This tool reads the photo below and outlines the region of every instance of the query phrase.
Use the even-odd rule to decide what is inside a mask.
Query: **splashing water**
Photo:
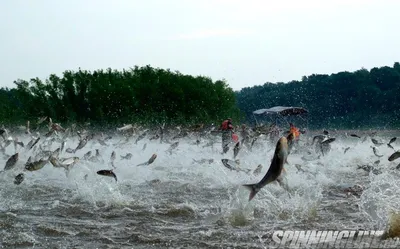
[[[91,141],[81,150],[77,151],[75,155],[81,158],[89,150],[99,149],[104,163],[96,163],[80,159],[67,176],[63,169],[55,168],[49,163],[40,171],[24,172],[25,180],[19,185],[13,185],[14,177],[22,171],[24,164],[32,153],[21,149],[17,169],[1,173],[0,234],[0,245],[7,247],[28,247],[49,248],[54,245],[60,248],[94,248],[98,247],[139,248],[181,247],[220,248],[266,248],[267,234],[278,229],[302,230],[307,229],[386,229],[390,212],[400,210],[399,173],[395,168],[398,162],[388,162],[387,157],[394,151],[384,145],[379,147],[379,152],[385,156],[379,159],[372,152],[370,139],[364,142],[354,138],[340,138],[333,142],[331,152],[317,160],[307,161],[301,159],[311,147],[306,146],[297,153],[291,153],[288,158],[290,165],[286,165],[286,180],[292,192],[291,196],[276,183],[272,183],[263,188],[252,201],[248,202],[249,191],[241,185],[258,182],[267,171],[276,146],[259,138],[251,152],[244,146],[239,153],[240,167],[254,170],[260,163],[264,166],[259,176],[228,170],[221,162],[222,158],[233,159],[233,145],[226,155],[222,155],[220,145],[202,148],[206,141],[198,146],[193,144],[193,139],[181,139],[172,154],[165,152],[171,145],[154,140],[144,139],[135,144],[135,138],[123,145],[113,145],[122,139],[116,137],[108,141],[109,147]],[[112,150],[118,154],[114,162],[118,183],[111,177],[97,175],[96,170],[113,169],[109,161]],[[371,164],[378,159],[382,161],[377,167],[383,172],[377,175],[357,169],[357,165]],[[360,197],[347,194],[346,189],[356,184],[362,185],[364,189]],[[135,166],[148,160],[155,152],[158,158],[148,166]],[[78,143],[77,138],[69,138],[67,147],[75,148]],[[214,159],[213,163],[196,163],[192,160],[204,159]],[[120,156],[129,153],[134,154],[130,160],[123,160]],[[11,145],[5,152],[11,156],[15,151]],[[297,170],[295,164],[300,164],[305,173]],[[75,156],[64,152],[61,157]],[[54,143],[50,149],[56,149],[59,145]],[[6,157],[0,161],[5,166]],[[28,142],[28,136],[21,141]],[[351,148],[344,153],[346,146]]]

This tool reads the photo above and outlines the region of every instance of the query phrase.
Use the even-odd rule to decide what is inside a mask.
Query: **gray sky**
[[[34,77],[45,79],[52,73],[60,75],[66,70],[111,68],[120,69],[149,64],[154,67],[169,68],[185,74],[210,76],[214,80],[225,78],[234,90],[270,82],[300,80],[302,76],[317,73],[333,73],[387,65],[392,66],[395,61],[400,61],[400,17],[400,0],[251,0],[68,0],[1,0],[0,5],[0,86],[14,87],[13,81],[19,78],[28,80]]]

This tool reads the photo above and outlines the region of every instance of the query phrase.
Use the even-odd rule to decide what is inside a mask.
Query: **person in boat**
[[[276,143],[276,142],[279,138],[280,132],[278,127],[277,124],[271,124],[269,131],[269,135],[270,139],[271,142]]]
[[[230,143],[232,139],[233,129],[232,120],[233,119],[229,118],[225,120],[221,123],[220,129],[222,132],[222,145],[223,153],[226,153],[229,149],[229,143]]]
[[[298,128],[296,127],[291,123],[290,124],[290,132],[288,133],[293,133],[294,137],[294,141],[298,141],[300,136],[300,132]]]
[[[293,123],[289,123],[290,127],[290,130],[286,132],[287,136],[288,142],[289,151],[291,151],[294,145],[298,145],[299,139],[301,133],[299,129],[296,127],[295,127]]]
[[[250,135],[248,130],[245,124],[242,124],[240,132],[241,141],[244,145],[244,143],[248,143],[250,139],[249,135],[250,137]]]

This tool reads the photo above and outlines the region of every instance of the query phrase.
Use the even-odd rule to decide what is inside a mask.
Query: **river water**
[[[258,193],[252,201],[248,201],[249,191],[240,185],[258,182],[267,171],[276,145],[259,138],[252,150],[243,147],[238,156],[241,168],[255,169],[260,163],[264,166],[260,175],[249,174],[228,170],[221,162],[222,158],[233,159],[232,147],[226,155],[221,154],[221,144],[218,138],[214,147],[203,147],[208,139],[201,139],[201,145],[194,145],[196,137],[179,139],[179,145],[171,154],[166,152],[170,144],[146,138],[135,144],[135,138],[122,145],[122,137],[115,136],[104,146],[93,140],[74,155],[81,157],[89,150],[99,149],[103,162],[79,161],[67,175],[63,169],[54,167],[49,163],[39,171],[25,172],[25,179],[19,186],[13,183],[15,176],[21,172],[28,157],[34,153],[18,147],[20,157],[16,169],[0,174],[0,247],[5,248],[266,248],[270,245],[272,232],[278,230],[364,230],[375,229],[382,230],[386,228],[390,210],[400,210],[400,170],[394,169],[400,161],[389,162],[387,158],[394,151],[386,145],[391,136],[400,134],[378,134],[374,138],[386,143],[377,148],[382,157],[374,156],[371,139],[337,136],[337,140],[333,142],[330,153],[316,160],[306,150],[314,151],[312,147],[304,144],[311,138],[301,137],[301,150],[289,154],[286,179],[292,191],[291,196],[276,183],[269,184]],[[118,182],[112,178],[95,174],[98,170],[111,169],[110,156],[112,151],[116,151],[115,170]],[[372,164],[378,159],[380,175],[357,169],[357,165]],[[348,194],[343,190],[356,184],[362,185],[365,189],[360,196]],[[15,153],[14,145],[6,148],[6,156],[0,158],[3,166],[10,155]],[[158,157],[150,166],[135,166],[148,160],[155,152]],[[79,142],[76,136],[68,139],[66,147],[75,148]],[[122,160],[120,156],[130,152],[134,156],[129,160]],[[212,163],[196,163],[192,160],[213,159]],[[19,140],[27,144],[31,137],[20,135]],[[294,164],[299,164],[306,172],[298,171]],[[63,152],[60,157],[70,157],[74,154]],[[392,144],[395,149],[400,149],[400,141]],[[55,149],[61,145],[55,141],[50,148]]]

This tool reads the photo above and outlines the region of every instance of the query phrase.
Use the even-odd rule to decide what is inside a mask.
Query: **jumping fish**
[[[146,162],[136,165],[139,166],[149,165],[153,163],[157,157],[157,154],[153,154],[151,158]]]
[[[117,177],[113,171],[111,170],[100,170],[96,172],[98,173],[96,174],[106,176],[113,177],[116,181],[117,183]]]
[[[288,151],[288,145],[286,136],[279,139],[276,145],[275,153],[273,158],[269,169],[261,181],[255,184],[242,185],[247,188],[251,191],[249,197],[250,202],[254,197],[263,187],[272,182],[276,180],[283,187],[283,180],[281,177],[282,170],[284,165],[287,161]]]

